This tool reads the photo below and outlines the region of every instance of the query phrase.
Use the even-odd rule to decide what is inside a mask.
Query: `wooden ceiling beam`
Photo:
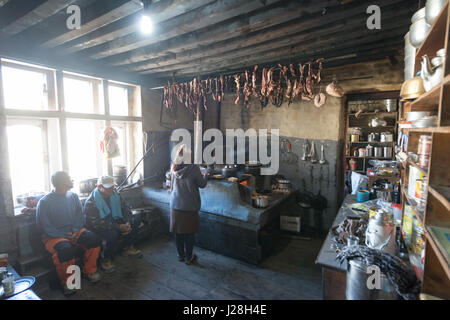
[[[66,48],[62,49],[64,53],[72,53],[94,47],[130,34],[139,30],[138,29],[136,24],[142,12],[139,11],[125,18],[98,29],[82,37],[68,43]],[[155,24],[165,21],[213,2],[217,0],[171,0],[167,1],[160,1],[152,4],[149,9],[151,13],[153,22]]]
[[[301,32],[315,33],[314,27],[324,31],[323,26],[328,26],[339,28],[349,25],[358,25],[366,22],[366,17],[360,15],[367,5],[365,4],[356,7],[328,13],[324,16],[317,14],[308,19],[303,19],[285,23],[278,27],[267,28],[242,36],[223,41],[191,50],[185,50],[181,52],[168,55],[143,62],[131,64],[127,69],[131,71],[139,71],[146,70],[168,66],[173,66],[203,58],[221,54],[235,49],[248,47],[256,44],[273,40],[278,40],[289,35],[298,34]],[[382,8],[386,12],[383,16],[383,26],[386,19],[391,18],[399,9],[399,13],[411,11],[409,0]],[[177,69],[170,67],[164,70],[172,70]],[[121,65],[117,62],[116,65]]]
[[[138,0],[133,0],[122,3],[118,6],[115,2],[108,1],[111,3],[105,7],[105,13],[94,19],[93,19],[86,23],[82,24],[81,28],[69,31],[62,34],[53,39],[49,40],[42,44],[42,47],[47,48],[53,48],[78,38],[96,30],[102,27],[136,12],[142,9],[142,3]]]
[[[175,58],[178,53],[197,48],[205,48],[217,42],[240,36],[292,20],[300,18],[307,18],[309,14],[298,10],[298,3],[285,0],[265,9],[234,18],[222,23],[217,24],[213,27],[198,30],[157,43],[128,52],[114,56],[105,59],[106,63],[113,65],[120,65],[138,63],[159,57],[168,56]],[[317,1],[314,5],[320,9],[309,8],[310,15],[319,11],[331,1]]]
[[[154,35],[150,37],[137,33],[113,41],[100,46],[94,50],[88,53],[93,59],[100,59],[130,51],[185,34],[198,30],[209,27],[232,18],[246,14],[254,11],[263,9],[280,2],[280,0],[250,0],[245,1],[237,0],[217,0],[216,2],[188,13],[159,25],[155,26]],[[330,1],[319,0],[313,3],[322,3]],[[291,1],[281,0],[285,4]],[[301,9],[307,11],[309,7]],[[312,6],[317,6],[317,4],[313,4]],[[298,10],[297,14],[301,13]]]
[[[305,30],[299,33],[290,36],[280,37],[278,29],[273,32],[265,32],[266,40],[257,45],[245,46],[245,39],[240,42],[237,39],[234,47],[226,46],[213,47],[211,51],[205,48],[205,51],[211,54],[201,58],[161,67],[154,68],[140,73],[146,74],[184,69],[202,64],[211,64],[231,58],[239,58],[239,57],[266,51],[271,48],[284,47],[290,45],[294,45],[302,42],[309,43],[315,43],[320,39],[321,41],[327,39],[331,40],[335,37],[346,33],[359,34],[354,30],[364,30],[366,19],[362,19],[358,17],[347,21],[343,21],[329,25],[324,25],[324,27],[313,30]],[[394,27],[401,26],[404,21],[409,19],[410,15],[409,9],[400,9],[396,12],[386,13],[383,17],[383,29],[388,30]],[[128,71],[137,71],[136,68],[129,68]],[[372,32],[367,32],[365,34],[370,36]],[[294,27],[292,31],[298,31]]]
[[[324,42],[320,44],[315,43],[311,45],[305,44],[299,44],[293,47],[277,48],[253,55],[249,55],[238,59],[227,59],[222,62],[211,65],[204,65],[192,68],[181,70],[175,73],[176,77],[180,77],[209,74],[213,74],[219,71],[242,69],[247,68],[256,64],[262,64],[275,61],[307,61],[303,59],[314,59],[324,57],[324,54],[330,54],[329,58],[338,56],[343,54],[356,53],[360,50],[373,47],[384,46],[388,50],[386,39],[392,40],[393,43],[402,42],[405,31],[405,27],[400,27],[388,32],[381,33],[374,37],[365,37],[355,38],[355,34],[350,33],[337,39]],[[152,75],[155,77],[167,78],[171,77],[174,73],[162,73]]]

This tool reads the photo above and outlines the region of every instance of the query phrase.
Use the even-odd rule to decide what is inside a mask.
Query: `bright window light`
[[[109,85],[109,103],[110,113],[111,115],[124,116],[128,116],[128,108],[129,110],[128,101],[128,91],[127,89],[122,87]]]
[[[13,195],[15,201],[17,196],[26,194],[30,192],[43,192],[47,191],[46,178],[48,174],[45,163],[45,149],[43,138],[43,130],[40,126],[23,124],[24,125],[7,125],[7,132],[9,151],[9,161]]]
[[[22,69],[7,67],[3,67],[2,71],[3,75],[4,97],[5,107],[13,109],[43,110],[48,109],[47,82],[45,73],[36,72]]]

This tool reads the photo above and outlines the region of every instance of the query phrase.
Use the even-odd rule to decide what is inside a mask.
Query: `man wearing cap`
[[[68,288],[67,281],[71,274],[67,272],[69,266],[76,264],[76,259],[83,257],[83,272],[91,282],[96,282],[100,280],[100,275],[97,270],[97,261],[100,253],[101,245],[101,239],[95,234],[84,227],[84,219],[81,202],[76,194],[68,191],[73,187],[73,183],[69,175],[65,172],[60,171],[52,174],[51,181],[55,189],[46,195],[38,202],[36,214],[36,220],[37,226],[42,234],[42,240],[47,251],[52,255],[52,259],[55,266],[57,274],[61,282],[65,295],[69,295],[75,293],[75,289]]]
[[[142,253],[134,247],[138,229],[140,223],[139,219],[134,218],[128,205],[115,189],[114,179],[109,176],[102,176],[98,181],[97,186],[86,201],[84,207],[84,212],[86,219],[86,225],[94,232],[100,236],[107,242],[103,252],[103,258],[100,265],[105,273],[114,272],[114,267],[112,263],[113,254],[117,247],[119,238],[122,238],[125,246],[124,253],[129,256],[142,257]]]

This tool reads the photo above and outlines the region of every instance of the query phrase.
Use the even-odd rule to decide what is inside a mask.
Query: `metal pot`
[[[365,235],[365,244],[370,248],[380,250],[384,252],[389,253],[395,256],[396,244],[396,229],[393,221],[391,217],[389,217],[387,213],[380,209],[369,219]],[[383,191],[390,194],[391,190],[385,190]]]
[[[393,134],[388,132],[384,132],[380,134],[380,142],[393,142]]]
[[[381,147],[374,147],[374,157],[379,157],[377,158],[383,157],[383,148]]]
[[[79,182],[79,187],[80,193],[85,194],[89,194],[97,187],[97,183],[98,179],[97,178],[93,178],[91,179],[83,180]]]
[[[367,283],[368,277],[373,273],[367,272],[367,266],[362,262],[354,259],[349,261],[347,265],[346,286],[346,300],[397,300],[398,296],[394,286],[384,274],[380,273],[380,289],[368,289]]]
[[[368,136],[368,142],[376,142],[380,140],[380,134],[378,133],[370,133]]]
[[[429,116],[433,113],[432,112],[426,111],[414,111],[412,112],[407,112],[407,116],[406,120],[409,122],[411,121],[415,121],[423,118],[424,117]]]
[[[374,155],[374,147],[371,145],[367,145],[366,148],[366,156],[369,157],[373,157]]]
[[[262,165],[259,163],[246,163],[245,165],[244,172],[247,174],[251,174],[255,176],[259,176],[260,174],[260,170]]]
[[[237,173],[237,167],[234,165],[225,165],[222,169],[222,175],[224,178],[235,177]]]
[[[412,46],[409,39],[410,35],[409,31],[404,37],[405,41],[405,46],[404,50],[405,54],[404,63],[404,75],[405,81],[414,77],[415,76],[414,71],[415,66],[416,48]]]
[[[416,12],[413,16],[411,20],[412,24],[410,28],[410,42],[415,48],[419,48],[420,46],[426,38],[427,35],[430,28],[430,25],[426,22],[425,15],[425,7]]]
[[[441,11],[446,1],[447,0],[427,0],[425,7],[425,11],[426,21],[429,25],[432,25],[437,17]]]
[[[397,110],[397,100],[395,99],[386,99],[385,101],[386,111],[388,112],[392,112]]]
[[[259,208],[264,208],[269,206],[269,200],[267,196],[258,196],[253,198],[254,202],[254,206],[258,207]]]
[[[392,158],[392,147],[386,147],[382,148],[384,149],[384,157],[387,158]]]

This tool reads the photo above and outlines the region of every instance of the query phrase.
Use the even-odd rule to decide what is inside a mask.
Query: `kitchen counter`
[[[346,300],[346,295],[345,291],[346,287],[346,273],[347,263],[345,260],[342,265],[335,259],[337,255],[334,249],[332,249],[333,240],[332,228],[339,224],[349,215],[354,216],[356,215],[346,205],[357,202],[356,195],[347,195],[342,204],[326,238],[322,246],[315,263],[322,266],[322,282],[323,300]]]
[[[269,253],[269,248],[272,241],[272,230],[279,230],[280,214],[280,207],[289,204],[293,194],[275,194],[270,196],[271,200],[269,206],[265,208],[255,208],[245,201],[250,196],[250,189],[235,182],[209,179],[206,187],[200,190],[202,204],[199,212],[200,220],[199,231],[196,235],[196,245],[215,252],[251,263],[256,264],[260,262],[264,256]],[[170,191],[161,187],[162,183],[144,185],[141,190],[144,203],[157,207],[161,214],[165,229],[169,232],[170,212]]]

